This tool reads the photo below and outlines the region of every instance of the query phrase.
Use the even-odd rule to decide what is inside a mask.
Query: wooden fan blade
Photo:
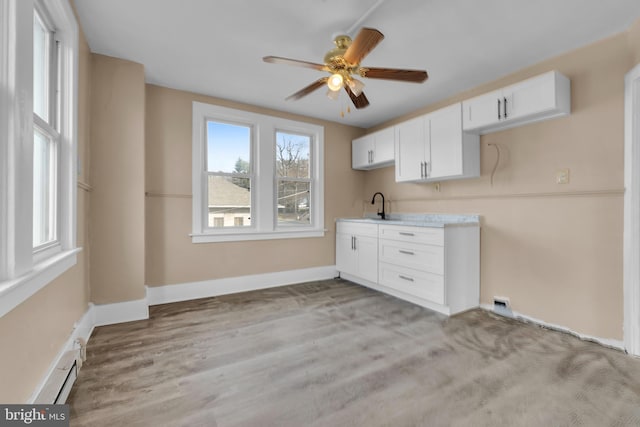
[[[347,62],[353,65],[359,64],[366,55],[371,52],[384,37],[384,35],[378,30],[370,28],[362,28],[343,56]]]
[[[357,97],[349,87],[345,85],[344,87],[350,98],[356,108],[357,109],[361,109],[366,107],[370,104],[367,98],[364,93],[362,93],[358,96]]]
[[[422,70],[410,70],[402,69],[380,68],[364,68],[360,68],[360,75],[367,78],[382,79],[403,81],[419,83],[424,82],[428,77],[427,71]]]
[[[328,77],[323,78],[319,79],[306,87],[295,93],[286,98],[286,100],[297,100],[311,93],[321,87],[327,83]]]
[[[270,56],[263,57],[263,61],[269,63],[290,65],[303,67],[323,71],[329,71],[325,65],[304,61],[286,58],[282,57]]]

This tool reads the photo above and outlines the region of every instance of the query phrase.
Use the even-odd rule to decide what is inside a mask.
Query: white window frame
[[[317,237],[323,237],[325,233],[324,222],[324,130],[323,126],[198,102],[193,102],[192,133],[193,138],[192,165],[192,243],[199,243]],[[251,192],[251,227],[240,227],[211,228],[207,224],[208,200],[206,176],[207,144],[206,125],[207,121],[242,124],[252,128],[253,147],[251,163],[253,178]],[[277,225],[277,180],[275,174],[276,131],[307,135],[312,138],[311,167],[312,192],[311,197],[311,223],[307,225]]]
[[[68,0],[0,0],[0,86],[7,89],[0,94],[0,236],[0,318],[76,264],[76,256],[80,249],[76,247],[77,111],[78,76],[78,25]],[[34,128],[33,105],[33,17],[35,7],[44,12],[55,30],[55,37],[61,44],[59,61],[60,65],[59,139],[58,202],[59,225],[57,236],[58,248],[54,251],[33,252],[33,150]]]
[[[49,15],[49,11],[44,7],[42,1],[36,0],[34,4],[34,10],[37,14],[43,26],[49,33],[49,37],[47,49],[48,69],[48,83],[46,89],[47,118],[40,117],[34,107],[33,116],[34,135],[36,130],[53,144],[53,157],[52,165],[54,178],[53,183],[49,183],[49,193],[53,194],[54,209],[52,217],[47,218],[50,227],[54,228],[54,239],[34,247],[34,261],[43,260],[61,252],[62,248],[60,240],[60,212],[61,208],[60,197],[62,193],[60,180],[61,162],[62,137],[60,133],[61,121],[64,115],[60,108],[58,94],[62,84],[60,72],[62,64],[58,49],[59,38],[55,31],[55,25]]]

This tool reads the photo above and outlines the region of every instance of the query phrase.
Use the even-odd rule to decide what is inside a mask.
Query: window
[[[49,283],[76,263],[76,177],[76,135],[78,63],[78,28],[73,11],[68,0],[36,0],[30,1],[0,0],[0,10],[12,13],[0,13],[0,67],[0,122],[0,236],[0,317]]]
[[[324,235],[323,176],[323,130],[321,126],[212,105],[193,102],[193,228],[192,239],[194,243],[241,240],[254,240],[301,237],[318,237]]]
[[[279,226],[288,225],[309,225],[311,221],[309,201],[311,192],[311,182],[310,159],[312,137],[307,135],[298,135],[277,131],[276,136],[276,154],[277,198],[277,217]]]
[[[206,120],[206,145],[208,217],[208,227],[232,227],[244,226],[242,219],[246,217],[248,226],[250,225],[251,203],[251,185],[252,181],[251,166],[252,136],[251,127]]]
[[[33,112],[34,132],[33,155],[33,246],[35,251],[39,252],[56,246],[58,234],[58,157],[60,136],[59,132],[57,95],[59,91],[57,76],[59,70],[58,57],[58,43],[54,38],[54,33],[50,25],[46,24],[42,14],[36,7],[33,17],[34,44],[33,75]]]

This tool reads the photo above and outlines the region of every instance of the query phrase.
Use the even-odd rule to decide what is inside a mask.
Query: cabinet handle
[[[403,280],[407,281],[414,282],[414,279],[413,278],[401,275],[398,276],[398,277]]]
[[[406,236],[410,236],[412,237],[416,235],[414,233],[404,232],[399,232],[399,235]]]
[[[409,255],[415,255],[415,253],[410,251],[403,250],[399,250],[399,253]]]
[[[374,154],[375,154],[373,150],[371,150],[371,163],[374,163]]]
[[[505,97],[503,98],[504,102],[503,108],[504,114],[503,113],[504,119],[507,119],[507,98]]]
[[[502,118],[501,113],[501,100],[499,99],[497,100],[498,110],[498,119],[500,120]]]
[[[357,239],[354,235],[353,239],[354,243],[353,247],[354,245],[354,250],[357,250]]]
[[[354,250],[354,236],[352,236],[351,239],[351,249]]]

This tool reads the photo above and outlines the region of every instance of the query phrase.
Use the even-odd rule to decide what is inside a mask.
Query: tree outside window
[[[311,209],[310,203],[311,199],[311,172],[310,168],[311,160],[311,150],[312,138],[307,135],[300,135],[284,132],[276,132],[276,163],[277,189],[277,216],[279,225],[293,224],[298,225],[309,225],[311,221],[310,213]]]

